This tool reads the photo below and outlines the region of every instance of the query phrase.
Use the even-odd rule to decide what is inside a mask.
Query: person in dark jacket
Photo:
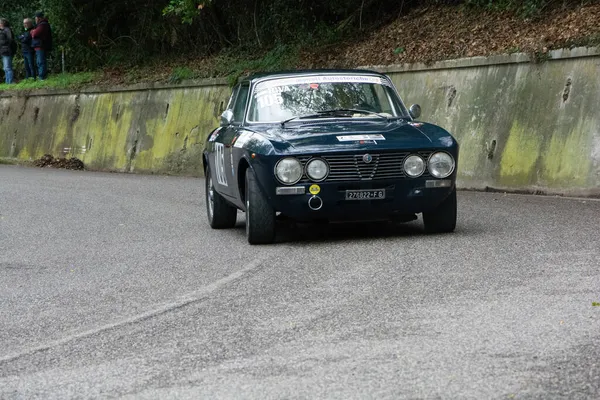
[[[27,17],[23,22],[24,29],[24,33],[18,36],[18,41],[19,40],[21,44],[21,48],[24,61],[25,73],[25,78],[35,78],[37,74],[36,75],[35,51],[32,46],[32,42],[31,31],[34,27],[33,19]]]
[[[37,66],[38,66],[38,76],[40,80],[46,80],[48,71],[47,64],[47,58],[48,54],[52,49],[52,36],[51,27],[47,19],[42,12],[36,12],[35,17],[36,27],[31,32],[32,42],[32,46],[35,50]]]
[[[7,20],[2,18],[0,21],[0,54],[5,75],[5,84],[12,84],[14,78],[12,64],[14,55],[16,51],[16,44],[13,33]]]

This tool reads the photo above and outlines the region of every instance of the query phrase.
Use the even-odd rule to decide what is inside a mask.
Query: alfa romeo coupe
[[[422,212],[425,230],[430,233],[454,232],[457,216],[456,179],[459,145],[450,133],[438,126],[417,121],[422,110],[416,104],[407,109],[390,78],[377,72],[360,70],[311,70],[255,75],[244,79],[235,86],[219,126],[208,135],[203,158],[205,173],[207,215],[210,226],[215,229],[232,228],[235,224],[238,210],[245,212],[247,241],[251,244],[264,244],[274,242],[277,217],[304,222],[328,221],[332,222],[388,220],[402,222],[414,221]]]

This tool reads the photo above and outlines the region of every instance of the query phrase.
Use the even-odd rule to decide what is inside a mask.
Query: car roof
[[[363,75],[367,74],[372,75],[384,76],[384,75],[376,71],[360,69],[310,69],[308,70],[292,70],[269,72],[265,72],[255,73],[249,76],[240,79],[238,83],[247,82],[251,82],[271,78],[276,78],[291,77],[307,75],[315,75],[340,74]]]

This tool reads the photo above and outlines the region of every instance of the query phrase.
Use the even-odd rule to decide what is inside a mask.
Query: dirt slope
[[[534,20],[525,20],[511,13],[487,12],[476,11],[461,7],[434,7],[417,9],[365,37],[363,41],[343,44],[319,52],[303,54],[302,65],[309,67],[352,67],[368,65],[381,65],[411,62],[428,62],[445,59],[516,52],[544,52],[551,49],[581,45],[600,45],[600,1],[592,1],[585,5],[569,10],[559,8],[547,11],[541,18]]]

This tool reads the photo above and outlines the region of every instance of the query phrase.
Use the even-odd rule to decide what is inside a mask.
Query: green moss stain
[[[57,108],[56,112],[53,116],[52,133],[52,138],[51,151],[54,156],[65,156],[64,149],[71,146],[69,138],[70,130],[68,121],[71,109],[69,105],[70,101],[63,101],[62,107]]]
[[[23,160],[28,160],[33,159],[31,154],[27,148],[25,147],[23,147],[18,153],[16,158]]]
[[[187,112],[185,101],[187,100],[191,103],[196,103],[195,99],[191,98],[185,98],[183,90],[177,90],[170,92],[159,92],[150,100],[156,105],[156,109],[162,111],[140,122],[140,132],[141,134],[139,139],[140,151],[136,157],[134,166],[136,170],[145,171],[156,171],[160,170],[162,161],[170,154],[178,148],[183,148],[190,120],[198,116]],[[168,104],[168,112],[164,111],[167,109]]]
[[[480,173],[481,165],[480,167],[481,154],[484,148],[482,143],[483,137],[480,132],[473,130],[474,131],[461,135],[458,139],[460,146],[460,157],[458,165],[458,172],[461,177],[470,179],[479,175]]]
[[[507,140],[502,157],[500,167],[500,179],[502,184],[515,187],[521,187],[536,183],[536,164],[539,156],[542,143],[542,137],[536,132],[521,125],[518,121],[514,121]]]
[[[592,161],[590,155],[590,146],[591,146],[589,133],[590,127],[583,123],[571,130],[568,136],[564,137],[556,133],[553,135],[547,148],[542,156],[543,160],[541,175],[542,180],[549,186],[554,187],[584,187],[587,183],[592,165]]]
[[[129,150],[132,146],[128,140],[132,130],[136,128],[132,124],[136,120],[135,109],[135,94],[131,92],[120,93],[116,96],[111,94],[103,95],[103,103],[100,112],[103,114],[101,120],[106,120],[108,123],[102,135],[102,141],[101,146],[102,152],[103,164],[107,164],[111,167],[118,170],[125,171],[129,163]],[[112,110],[115,103],[119,105],[120,111],[118,119],[112,118]]]
[[[201,87],[131,92],[119,92],[46,96],[33,96],[25,103],[19,98],[0,98],[0,115],[3,119],[0,125],[0,154],[12,154],[21,159],[36,159],[47,153],[57,156],[72,156],[80,158],[90,169],[166,173],[201,174],[201,154],[207,134],[218,124],[217,111],[221,102],[225,103],[230,93],[230,88],[223,86]],[[71,152],[65,153],[64,148],[71,148]],[[79,107],[75,113],[77,103]]]
[[[144,142],[151,142],[153,146],[147,146],[143,143],[140,151],[135,160],[134,169],[138,171],[149,171],[165,173],[201,175],[201,152],[207,133],[218,124],[214,111],[222,99],[222,93],[212,88],[202,88],[198,89],[188,89],[158,92],[149,101],[156,105],[157,110],[166,110],[168,105],[168,113],[157,113],[140,122],[144,135],[140,140]]]

